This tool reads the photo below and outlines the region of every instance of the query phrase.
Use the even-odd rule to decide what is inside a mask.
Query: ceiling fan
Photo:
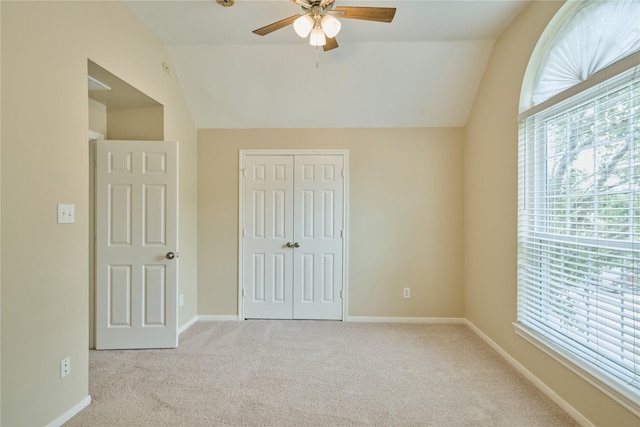
[[[378,7],[367,7],[335,6],[335,0],[290,0],[302,7],[304,13],[294,15],[255,30],[253,33],[263,36],[292,24],[296,33],[303,38],[310,36],[310,45],[315,46],[322,46],[325,51],[337,48],[338,44],[335,38],[341,28],[341,24],[337,17],[390,23],[394,17],[396,8]]]

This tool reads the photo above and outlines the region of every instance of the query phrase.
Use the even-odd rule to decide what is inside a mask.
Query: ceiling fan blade
[[[255,30],[253,30],[253,33],[263,36],[282,28],[292,24],[297,18],[302,15],[298,14],[273,23]]]
[[[324,52],[325,51],[328,51],[336,48],[339,47],[336,38],[331,38],[327,37],[326,39],[326,43],[323,47]]]
[[[344,18],[365,20],[383,22],[391,22],[393,19],[397,8],[367,7],[343,6],[336,6],[334,11],[341,12],[345,14],[335,15]]]

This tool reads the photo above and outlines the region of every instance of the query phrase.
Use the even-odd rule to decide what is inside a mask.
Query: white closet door
[[[287,242],[293,242],[293,156],[247,156],[245,164],[244,189],[244,220],[243,241],[244,318],[292,319],[293,248],[287,247]]]
[[[331,319],[338,320],[342,318],[342,304],[341,293],[343,281],[342,275],[343,245],[342,241],[344,192],[343,177],[343,156],[321,156],[295,156],[294,225],[294,237],[299,246],[294,249],[294,291],[293,318],[298,319]]]
[[[242,305],[244,318],[289,319],[342,319],[343,263],[344,197],[344,157],[339,155],[249,155],[245,156],[243,177],[242,252]]]

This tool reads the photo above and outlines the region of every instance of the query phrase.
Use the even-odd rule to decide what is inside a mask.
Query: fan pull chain
[[[318,70],[319,66],[319,46],[316,46],[316,67]]]

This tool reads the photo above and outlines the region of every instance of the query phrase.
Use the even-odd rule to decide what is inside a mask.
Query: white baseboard
[[[467,319],[461,318],[446,318],[424,317],[382,317],[360,316],[348,316],[344,321],[355,322],[384,323],[412,323],[435,324],[465,324]]]
[[[361,316],[348,316],[344,321],[357,322],[382,323],[413,323],[436,324],[466,324],[466,319],[462,318],[446,318],[424,317],[383,317]],[[238,321],[239,319],[237,315],[198,315],[186,323],[179,329],[179,333],[183,332],[198,321]]]
[[[200,316],[195,316],[188,321],[184,324],[178,329],[178,335],[180,335],[187,330],[197,322],[200,321],[237,321],[239,317],[232,315],[198,315]]]
[[[184,332],[197,322],[198,318],[198,316],[195,316],[192,318],[180,327],[179,327],[178,331],[178,335],[182,334]]]
[[[88,395],[61,416],[49,423],[46,427],[59,427],[68,421],[91,403],[91,396]]]
[[[462,318],[446,318],[424,317],[384,317],[362,316],[347,316],[345,321],[356,322],[383,323],[413,323],[436,324],[466,324],[466,319]],[[197,317],[192,319],[180,328],[180,333],[182,333],[197,321],[238,321],[239,319],[237,315],[198,315]]]
[[[503,358],[517,370],[529,381],[559,406],[573,418],[582,426],[587,427],[595,427],[593,424],[571,405],[563,399],[536,376],[522,365],[505,351],[494,341],[469,320],[465,319],[466,325],[499,354]]]
[[[236,315],[199,315],[197,318],[198,321],[236,321],[238,320],[238,316]]]

